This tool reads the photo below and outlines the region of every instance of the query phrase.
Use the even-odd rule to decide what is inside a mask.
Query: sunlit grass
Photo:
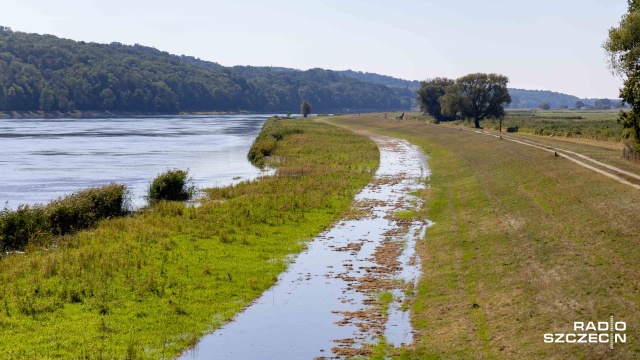
[[[640,192],[549,153],[508,141],[446,126],[425,124],[417,118],[404,121],[385,120],[381,113],[360,116],[344,116],[327,120],[357,129],[364,129],[408,140],[428,154],[431,173],[427,189],[420,194],[424,205],[417,215],[436,222],[416,246],[422,260],[422,272],[411,307],[412,321],[417,333],[415,341],[403,356],[414,359],[593,359],[600,358],[635,359],[639,357],[640,349],[633,340],[625,344],[617,344],[613,351],[605,344],[544,344],[543,333],[570,332],[574,321],[606,321],[611,314],[627,324],[627,335],[631,340],[640,338],[640,300],[638,287],[640,248]]]
[[[277,275],[286,268],[288,254],[299,252],[307,241],[326,228],[347,210],[355,194],[371,180],[378,163],[377,147],[370,139],[335,127],[298,119],[277,121],[287,134],[280,138],[271,154],[278,159],[275,176],[222,188],[206,190],[206,198],[195,208],[176,202],[159,202],[132,217],[102,221],[95,229],[58,239],[59,248],[33,247],[25,254],[14,254],[0,259],[0,353],[5,358],[170,358],[195,344],[200,336],[211,331],[230,319],[275,282]]]

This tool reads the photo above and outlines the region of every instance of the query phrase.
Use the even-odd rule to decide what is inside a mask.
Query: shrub
[[[50,233],[50,228],[48,219],[44,205],[38,204],[33,206],[25,205],[20,205],[17,210],[13,211],[6,208],[0,212],[0,249],[4,251],[9,250],[19,250],[24,248],[30,241],[39,237]]]
[[[188,175],[188,171],[176,169],[172,169],[160,174],[153,180],[149,188],[148,197],[149,201],[167,200],[172,201],[182,201],[191,199],[195,193],[195,188],[192,184],[192,179]]]
[[[121,216],[129,211],[130,197],[126,186],[114,183],[103,186],[89,188],[63,198],[58,199],[46,205],[38,204],[32,206],[26,205],[20,205],[14,212],[6,208],[0,212],[0,250],[17,250],[24,249],[28,243],[40,238],[52,235],[64,235],[93,226],[98,221],[105,218]]]
[[[56,235],[64,235],[75,231],[93,226],[98,221],[105,218],[121,216],[129,211],[129,192],[124,185],[112,183],[101,187],[92,187],[81,191],[75,194],[54,201],[46,206],[50,221],[51,232]]]

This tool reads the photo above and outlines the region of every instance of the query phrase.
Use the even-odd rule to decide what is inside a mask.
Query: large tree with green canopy
[[[609,31],[609,37],[603,45],[609,56],[609,65],[611,70],[616,74],[624,78],[624,84],[620,91],[620,96],[624,102],[631,106],[631,110],[627,111],[621,111],[619,117],[619,121],[627,130],[627,135],[634,140],[636,149],[640,151],[640,0],[628,0],[628,12],[624,14],[618,27],[612,27]]]
[[[442,114],[446,116],[453,116],[457,115],[467,118],[474,118],[474,123],[476,128],[480,128],[480,121],[486,118],[494,118],[499,119],[503,118],[505,114],[504,105],[512,102],[507,88],[508,78],[502,75],[494,74],[475,73],[467,75],[457,79],[454,85],[449,86],[446,91],[445,95],[439,99],[442,110]]]

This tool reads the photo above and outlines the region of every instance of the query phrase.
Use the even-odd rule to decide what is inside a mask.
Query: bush
[[[57,200],[47,205],[47,210],[49,215],[51,231],[56,235],[64,235],[82,229],[91,227],[98,221],[105,218],[121,216],[125,214],[129,209],[129,193],[124,185],[116,184],[110,184],[99,187],[92,187],[81,191],[75,194]]]
[[[176,169],[173,169],[160,174],[153,180],[149,188],[148,197],[149,201],[169,200],[170,201],[182,201],[191,199],[195,193],[195,188],[192,184],[192,179],[188,175],[188,171]]]
[[[37,239],[53,235],[64,235],[93,226],[98,221],[105,218],[121,216],[129,212],[130,197],[126,186],[118,184],[110,184],[99,187],[92,187],[66,197],[58,199],[46,205],[38,204],[32,206],[26,205],[20,205],[14,212],[6,208],[0,212],[0,250],[22,250],[30,243]]]
[[[0,249],[4,251],[9,250],[18,250],[22,249],[32,240],[44,235],[50,234],[50,228],[48,218],[44,206],[40,204],[32,206],[26,205],[20,205],[17,210],[13,211],[6,208],[0,212]]]

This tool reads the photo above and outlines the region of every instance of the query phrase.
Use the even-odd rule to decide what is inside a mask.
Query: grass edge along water
[[[276,140],[276,147],[264,161],[276,169],[275,175],[222,188],[207,189],[199,207],[188,206],[179,202],[159,201],[146,210],[127,217],[102,220],[93,229],[59,237],[58,248],[36,247],[23,254],[12,254],[0,259],[0,352],[7,358],[115,358],[148,359],[171,358],[197,343],[198,339],[229,320],[274,283],[279,273],[285,270],[290,256],[302,250],[306,242],[340,218],[349,208],[356,193],[372,179],[379,162],[377,146],[369,138],[332,126],[302,119],[280,120],[272,119],[269,123],[281,129],[284,135]]]

